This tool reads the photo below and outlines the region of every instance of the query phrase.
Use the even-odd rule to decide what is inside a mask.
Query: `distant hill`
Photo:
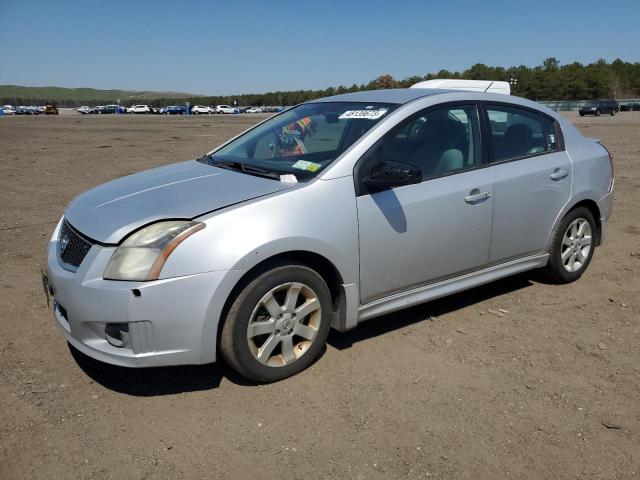
[[[67,88],[47,86],[41,87],[31,87],[12,85],[0,85],[0,100],[4,103],[18,99],[33,100],[40,100],[32,103],[41,103],[48,100],[64,104],[69,102],[74,103],[92,102],[113,103],[120,99],[121,103],[127,103],[133,100],[139,101],[166,98],[178,99],[183,98],[192,98],[198,96],[188,93],[124,90],[104,90],[89,88]]]

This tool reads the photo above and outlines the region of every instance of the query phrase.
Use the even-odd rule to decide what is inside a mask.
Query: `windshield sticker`
[[[296,168],[302,170],[310,171],[311,172],[315,172],[321,168],[321,165],[316,163],[311,162],[302,160],[299,160],[293,164],[291,168]]]
[[[381,109],[379,110],[357,110],[345,111],[341,116],[340,114],[339,119],[365,119],[376,120],[382,117],[387,111],[387,109]]]

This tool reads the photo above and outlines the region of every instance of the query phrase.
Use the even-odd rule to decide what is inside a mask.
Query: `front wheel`
[[[561,283],[569,283],[578,279],[584,272],[591,261],[596,244],[596,229],[595,220],[591,211],[584,207],[580,207],[571,211],[563,218],[557,230],[549,253],[550,257],[547,267],[547,273],[552,279]]]
[[[600,110],[596,110],[595,112],[595,116],[600,116],[600,112],[601,114]]]
[[[332,317],[332,303],[329,290],[322,277],[313,270],[301,264],[278,264],[258,276],[243,288],[230,307],[221,335],[221,350],[225,359],[238,373],[251,380],[259,382],[274,382],[296,374],[310,366],[321,354],[329,331]]]

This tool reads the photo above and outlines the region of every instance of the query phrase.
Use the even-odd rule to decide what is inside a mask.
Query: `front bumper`
[[[102,279],[102,273],[115,248],[94,244],[77,271],[73,272],[63,267],[58,255],[57,228],[48,247],[47,262],[47,282],[53,298],[54,318],[67,341],[88,356],[107,363],[130,367],[142,367],[207,363],[215,361],[217,324],[227,291],[222,285],[236,271],[217,271],[147,282],[110,281]],[[129,334],[126,345],[117,348],[107,341],[105,331],[107,324],[127,324]]]

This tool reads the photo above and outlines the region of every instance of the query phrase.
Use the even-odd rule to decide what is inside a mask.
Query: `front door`
[[[493,181],[491,168],[480,168],[480,149],[477,107],[472,104],[427,109],[402,122],[390,132],[363,157],[356,168],[357,207],[359,227],[361,300],[365,303],[392,293],[406,290],[483,267],[487,263],[490,243],[493,201]],[[424,180],[420,183],[369,194],[359,182],[373,166],[384,159],[410,163],[422,171]]]

